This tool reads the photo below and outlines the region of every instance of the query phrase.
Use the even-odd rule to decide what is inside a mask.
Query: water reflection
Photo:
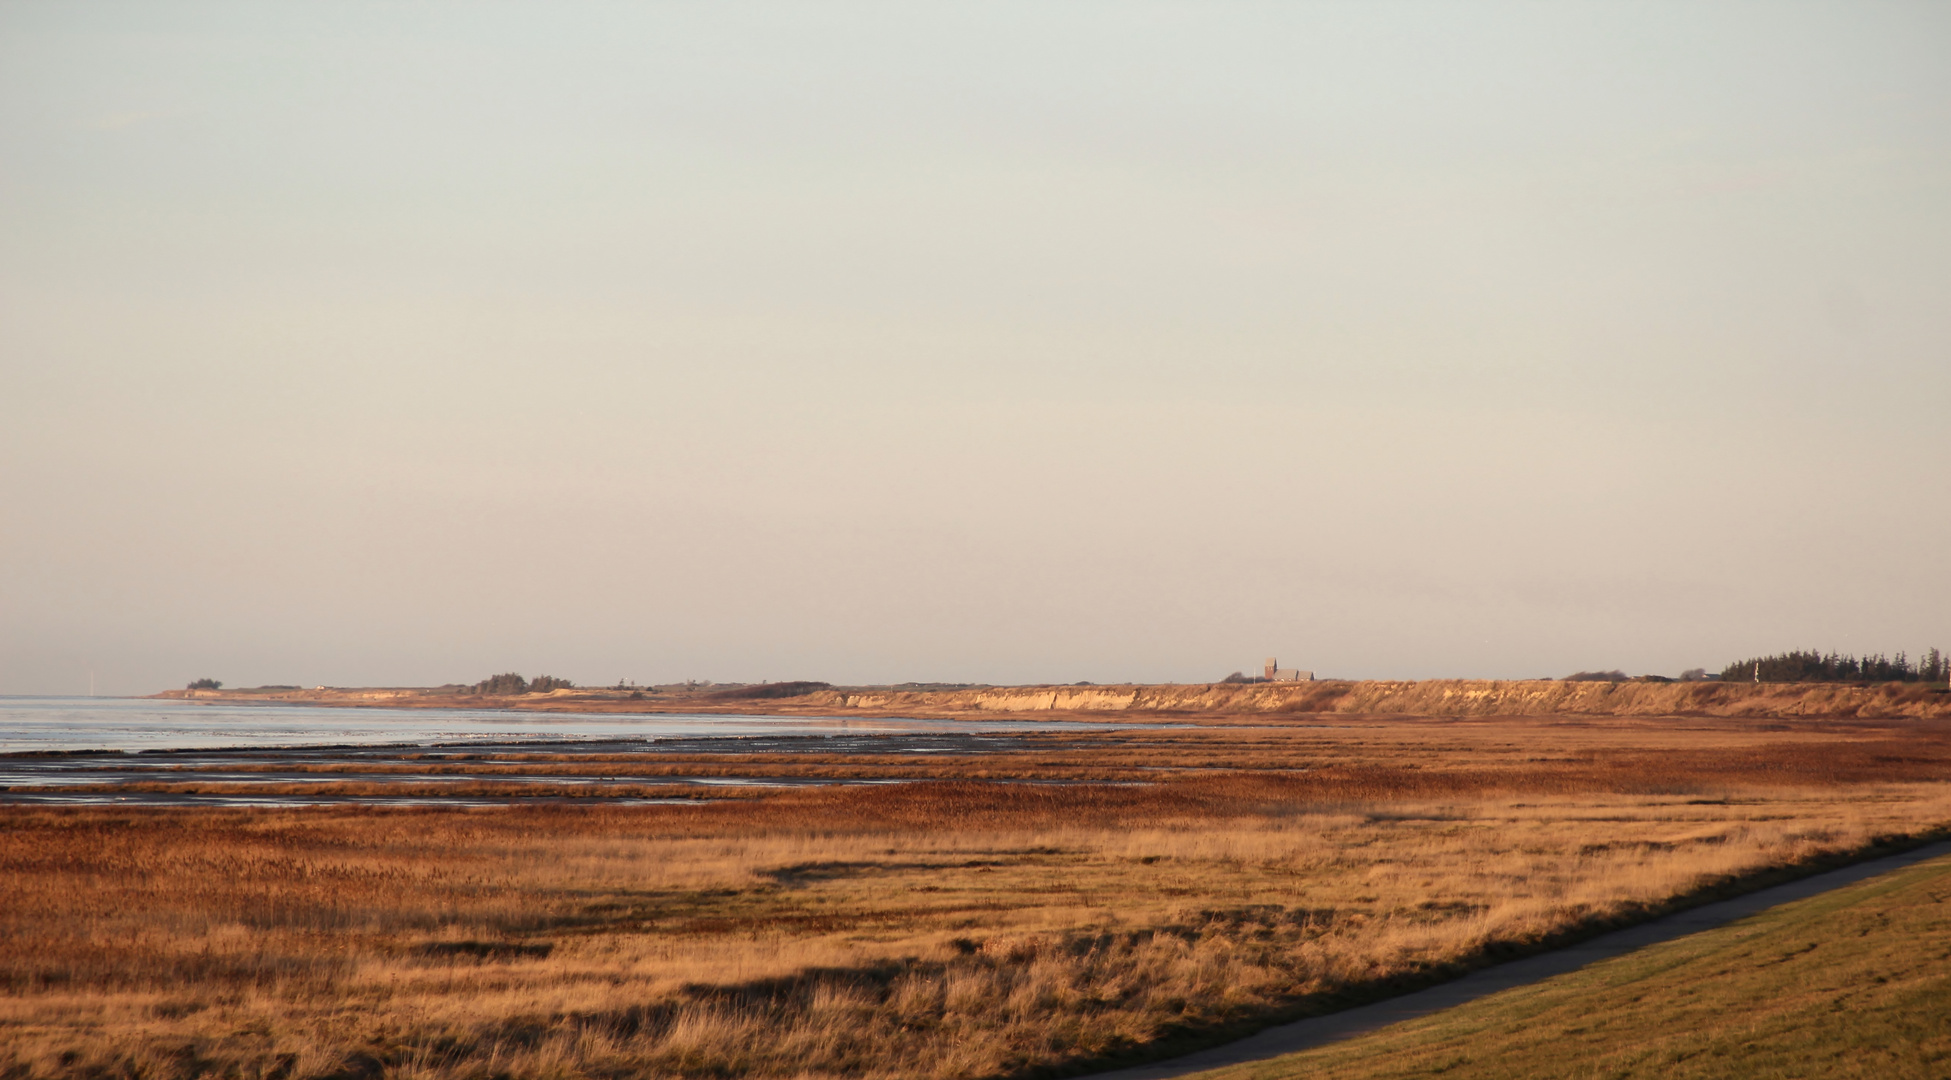
[[[997,733],[1156,726],[1071,721],[879,719],[682,714],[583,714],[469,710],[358,708],[297,705],[227,705],[196,701],[132,699],[0,697],[0,753],[43,751],[183,749],[269,746],[273,747],[568,742],[599,740],[669,741],[674,739],[796,735]],[[900,749],[925,751],[925,742]]]
[[[1174,726],[1066,721],[873,719],[651,714],[537,714],[471,710],[351,709],[301,705],[231,706],[194,702],[106,699],[0,698],[0,804],[155,806],[485,806],[555,802],[589,805],[699,804],[717,798],[755,796],[760,789],[909,782],[875,775],[893,756],[976,755],[1057,748],[1049,733]],[[796,756],[820,762],[804,768],[779,762]]]

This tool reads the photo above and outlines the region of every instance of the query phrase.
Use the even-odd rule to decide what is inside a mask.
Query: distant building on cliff
[[[1282,669],[1278,667],[1277,659],[1271,657],[1266,659],[1264,667],[1264,678],[1268,681],[1314,681],[1314,674],[1311,670]]]

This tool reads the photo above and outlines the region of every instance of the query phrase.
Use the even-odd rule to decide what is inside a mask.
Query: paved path
[[[1951,842],[1941,842],[1900,854],[1871,860],[1719,902],[1707,904],[1604,935],[1561,949],[1470,973],[1451,982],[1376,1003],[1266,1029],[1250,1037],[1174,1059],[1093,1075],[1096,1080],[1167,1080],[1214,1068],[1261,1060],[1326,1044],[1463,1004],[1511,988],[1536,982],[1656,943],[1711,929],[1787,902],[1802,899],[1951,852]]]

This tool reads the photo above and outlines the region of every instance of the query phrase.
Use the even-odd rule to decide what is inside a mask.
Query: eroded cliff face
[[[1553,680],[1429,680],[1295,683],[1012,687],[962,691],[825,691],[795,702],[838,709],[880,712],[973,713],[1067,712],[1084,713],[1155,712],[1222,714],[1389,714],[1435,716],[1541,715],[1819,717],[1951,717],[1951,696],[1915,684],[1867,687],[1802,684],[1564,682]]]
[[[1951,695],[1915,683],[1864,687],[1818,684],[1564,682],[1553,680],[1427,680],[1423,681],[1330,681],[1291,683],[998,687],[957,691],[832,690],[786,698],[718,701],[705,694],[660,694],[646,698],[612,690],[582,689],[507,697],[486,697],[450,688],[327,688],[283,690],[168,691],[157,697],[399,708],[490,708],[545,712],[672,712],[954,717],[985,714],[1059,713],[1082,717],[1144,713],[1189,716],[1361,715],[1446,716],[1712,716],[1766,718],[1951,718]]]

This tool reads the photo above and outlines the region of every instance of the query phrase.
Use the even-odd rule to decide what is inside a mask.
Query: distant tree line
[[[187,690],[217,690],[221,688],[223,682],[210,678],[200,678],[187,683]]]
[[[1610,671],[1581,671],[1564,677],[1562,681],[1585,682],[1624,682],[1630,679],[1622,670],[1612,670]]]
[[[1719,678],[1720,676],[1710,675],[1702,668],[1693,668],[1682,671],[1677,678],[1660,675],[1648,674],[1637,676],[1628,676],[1624,671],[1616,669],[1612,670],[1581,671],[1564,677],[1561,681],[1580,682],[1638,682],[1661,683],[1706,681]]]
[[[747,700],[795,697],[831,688],[831,684],[823,681],[789,681],[741,686],[713,692],[707,696],[714,700]]]
[[[1901,650],[1893,657],[1871,654],[1860,657],[1832,652],[1825,654],[1818,651],[1793,651],[1777,655],[1740,660],[1724,668],[1720,677],[1725,681],[1798,682],[1944,682],[1951,673],[1951,662],[1936,648],[1931,648],[1913,663]]]
[[[499,696],[519,695],[526,693],[544,693],[559,689],[574,689],[574,684],[569,680],[546,675],[538,675],[534,680],[527,680],[521,674],[511,672],[495,675],[467,688],[477,694]]]

